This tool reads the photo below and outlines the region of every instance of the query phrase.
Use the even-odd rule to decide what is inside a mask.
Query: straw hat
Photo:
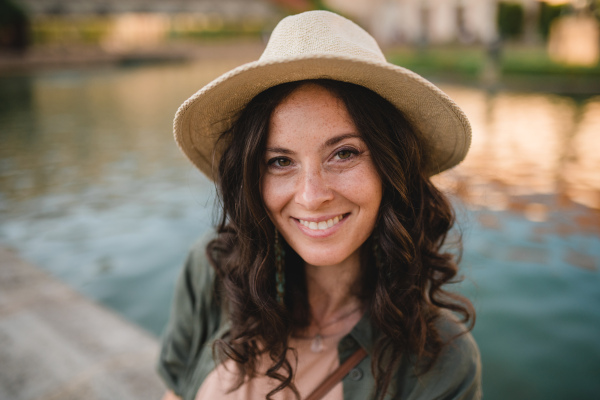
[[[220,156],[214,150],[215,143],[220,133],[230,128],[237,115],[256,95],[269,88],[282,83],[310,79],[330,79],[358,84],[370,89],[389,101],[401,110],[419,134],[423,136],[432,148],[430,171],[432,175],[453,167],[463,160],[470,146],[471,136],[470,124],[461,109],[443,92],[424,78],[404,68],[388,63],[376,42],[367,32],[348,19],[327,11],[310,11],[284,18],[276,27],[260,59],[240,66],[219,77],[201,89],[181,105],[174,118],[174,134],[176,142],[192,163],[210,178],[214,178]]]

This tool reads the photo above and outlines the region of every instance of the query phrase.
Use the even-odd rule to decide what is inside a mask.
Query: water
[[[0,244],[15,248],[25,258],[42,267],[86,295],[102,302],[158,336],[167,318],[173,283],[190,245],[212,225],[213,186],[182,157],[171,138],[171,119],[180,103],[213,77],[239,63],[234,60],[139,68],[107,68],[81,71],[71,70],[0,77]],[[535,93],[487,93],[477,88],[445,85],[443,89],[459,102],[471,119],[475,134],[471,153],[463,165],[436,180],[452,197],[457,207],[465,245],[462,266],[466,279],[458,288],[474,300],[479,316],[473,333],[482,351],[485,399],[594,399],[600,391],[600,193],[600,97],[574,98]]]

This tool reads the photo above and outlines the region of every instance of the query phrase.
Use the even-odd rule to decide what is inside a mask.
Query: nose
[[[334,195],[322,173],[318,168],[310,171],[306,171],[299,180],[296,192],[295,201],[306,209],[309,210],[316,210],[325,203],[333,199]]]

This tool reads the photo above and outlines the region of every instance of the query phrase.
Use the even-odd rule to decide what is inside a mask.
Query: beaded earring
[[[274,250],[275,256],[276,276],[275,274],[276,280],[277,301],[280,305],[284,305],[285,282],[284,267],[285,250],[284,250],[279,241],[279,235],[277,230],[275,230],[275,241]]]
[[[379,235],[378,233],[375,233],[372,238],[372,249],[375,259],[375,264],[377,269],[381,269],[382,255],[380,244],[380,240]]]

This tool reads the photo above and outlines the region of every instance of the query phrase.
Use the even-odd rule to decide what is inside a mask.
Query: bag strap
[[[318,400],[325,396],[328,392],[348,374],[350,370],[357,366],[367,355],[367,353],[364,348],[360,347],[356,352],[352,354],[349,358],[327,377],[305,400]]]

